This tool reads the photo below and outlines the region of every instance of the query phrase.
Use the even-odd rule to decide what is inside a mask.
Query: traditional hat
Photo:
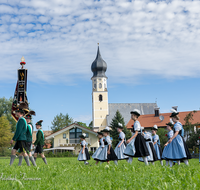
[[[85,139],[86,138],[86,134],[84,133],[78,137],[81,137],[79,138]]]
[[[166,123],[166,125],[172,127],[174,125],[170,122]]]
[[[99,135],[102,135],[103,137],[103,135],[102,131],[96,133]]]
[[[42,126],[42,124],[43,120],[38,121],[35,125],[38,125]]]
[[[32,115],[36,116],[34,115],[36,115],[34,111],[30,111],[25,115],[25,119],[32,119]]]
[[[21,103],[17,106],[17,110],[15,112],[25,113],[25,114],[29,112],[28,105],[25,103]]]
[[[136,109],[135,109],[129,113],[134,114],[136,115],[139,116],[141,115],[140,110]]]
[[[179,114],[180,113],[175,110],[175,109],[171,109],[172,114],[171,115],[170,117],[173,117]]]
[[[120,123],[118,123],[118,127],[117,128],[123,129],[123,125]]]
[[[101,131],[103,132],[110,132],[110,131],[109,127],[106,127],[106,128]]]
[[[151,130],[158,130],[158,129],[157,125],[154,125],[152,129],[151,127]]]

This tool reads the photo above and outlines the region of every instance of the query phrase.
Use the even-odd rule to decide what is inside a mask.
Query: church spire
[[[99,44],[98,42],[98,47],[96,59],[94,60],[91,66],[91,69],[93,73],[93,77],[91,78],[96,77],[105,77],[107,78],[105,74],[105,73],[107,69],[107,65],[106,63],[102,58],[100,53]]]

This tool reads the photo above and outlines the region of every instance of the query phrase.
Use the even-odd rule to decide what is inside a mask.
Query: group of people
[[[12,139],[10,143],[11,143],[12,145],[15,140],[15,144],[12,150],[11,154],[10,165],[12,165],[16,157],[17,152],[19,155],[19,161],[18,166],[21,166],[23,159],[24,158],[26,162],[27,166],[30,166],[29,158],[33,165],[33,166],[37,166],[36,164],[36,160],[38,153],[40,154],[45,164],[47,164],[46,158],[43,153],[44,139],[44,135],[42,129],[41,130],[43,120],[41,120],[36,123],[36,127],[38,130],[36,136],[36,140],[34,143],[35,149],[34,156],[32,156],[31,151],[32,141],[33,129],[33,125],[31,121],[32,117],[32,115],[36,115],[34,111],[30,111],[25,103],[21,103],[18,107],[15,113],[18,118],[18,121],[16,125],[16,130]]]
[[[118,123],[117,131],[119,132],[118,140],[119,141],[114,151],[109,134],[110,131],[108,126],[103,130],[98,132],[99,143],[99,147],[92,156],[93,159],[96,160],[96,164],[104,162],[114,161],[117,166],[118,164],[118,160],[127,160],[127,162],[131,164],[134,157],[138,157],[138,161],[144,162],[146,166],[150,163],[154,164],[154,162],[159,160],[163,167],[163,160],[166,160],[166,166],[170,165],[171,168],[176,162],[179,166],[181,161],[188,165],[188,159],[191,159],[191,155],[185,142],[184,138],[184,130],[182,125],[179,121],[178,111],[174,110],[171,115],[172,122],[166,123],[166,127],[168,131],[168,140],[164,146],[164,150],[161,149],[159,136],[157,134],[158,127],[155,124],[152,128],[152,133],[145,131],[138,120],[140,113],[139,109],[134,109],[131,113],[131,119],[134,120],[134,123],[132,131],[132,137],[126,141],[125,135],[123,131],[123,127],[121,123]],[[83,134],[80,136],[81,140],[81,146],[82,148],[78,156],[78,161],[84,161],[85,164],[88,164],[90,157],[88,150],[87,143],[85,140],[87,134]],[[173,126],[172,121],[174,124]]]

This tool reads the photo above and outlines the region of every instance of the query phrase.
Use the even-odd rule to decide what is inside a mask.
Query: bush
[[[195,147],[195,153],[199,153],[199,148],[197,147]]]
[[[89,151],[89,155],[92,156],[94,153],[91,151]]]

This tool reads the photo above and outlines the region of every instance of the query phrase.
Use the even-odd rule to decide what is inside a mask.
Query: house
[[[155,110],[155,113],[153,114],[141,115],[138,119],[141,125],[142,126],[147,129],[149,129],[155,125],[159,126],[157,127],[160,128],[164,128],[166,127],[166,123],[170,122],[170,117],[171,113],[164,113],[160,114],[159,111],[160,110]],[[193,120],[191,120],[192,124],[200,123],[200,111],[195,111],[197,112],[193,113]],[[188,111],[186,112],[179,112],[180,122],[184,125],[185,123],[184,118],[192,111]],[[133,126],[134,122],[131,118],[126,126],[127,126],[128,129],[132,129],[132,124]],[[197,128],[200,128],[200,125],[198,125]]]
[[[85,127],[81,126],[76,123],[74,123],[70,125],[45,137],[45,140],[53,140],[53,147],[45,150],[55,150],[55,152],[61,152],[70,151],[76,154],[78,154],[81,148],[80,144],[80,140],[79,136],[84,133],[86,134],[86,139],[85,139],[88,144],[88,150],[94,152],[98,148],[99,144],[98,140],[97,133]]]

